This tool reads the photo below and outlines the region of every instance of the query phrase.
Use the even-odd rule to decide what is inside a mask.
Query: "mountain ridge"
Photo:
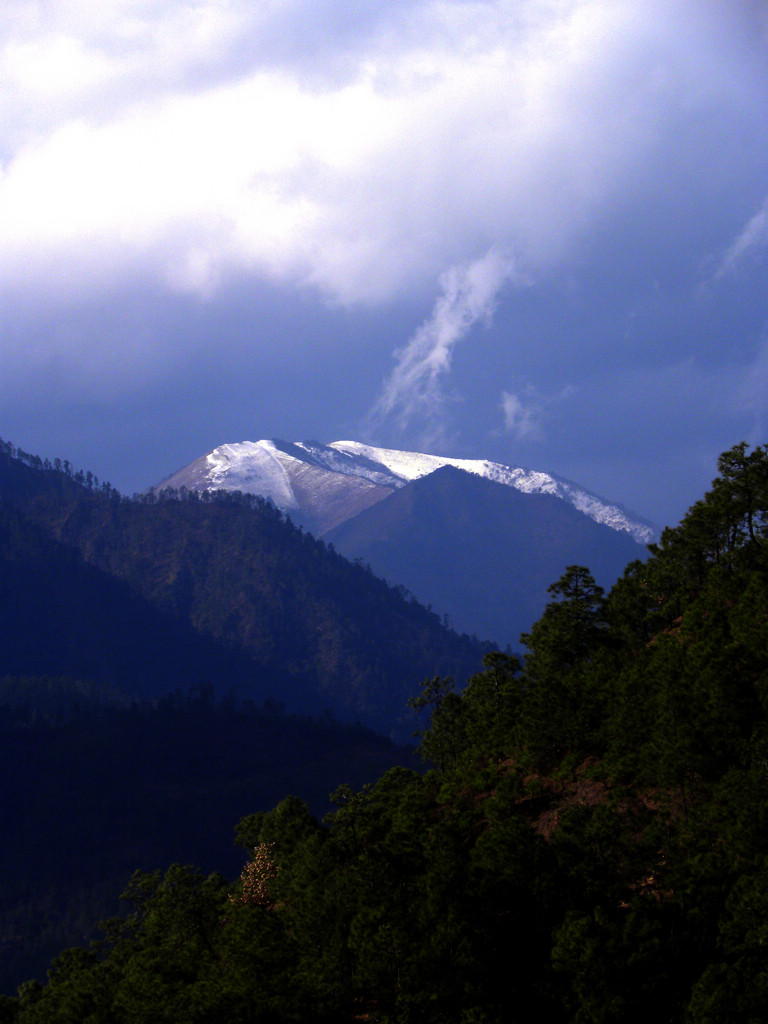
[[[6,622],[14,615],[29,627],[0,637],[0,647],[18,675],[67,675],[73,648],[104,653],[93,667],[81,656],[75,671],[119,687],[129,662],[148,683],[141,696],[157,696],[162,680],[152,668],[151,655],[156,649],[167,669],[166,690],[201,681],[198,674],[206,664],[219,694],[231,687],[239,697],[282,700],[293,710],[331,714],[407,739],[412,730],[407,702],[427,674],[438,670],[466,680],[488,646],[446,629],[437,614],[418,604],[402,587],[390,585],[299,528],[269,502],[255,496],[232,494],[145,495],[127,499],[112,488],[88,486],[72,473],[45,466],[33,456],[20,458],[0,443],[0,561],[12,565],[0,590]],[[45,606],[33,581],[41,577],[32,563],[33,543],[44,544],[44,559],[52,569],[61,565],[60,579],[42,587]],[[113,628],[124,621],[147,622],[135,631],[147,644],[126,645],[126,655],[116,660],[110,653],[127,640]],[[180,637],[195,654],[183,673],[164,634]],[[43,652],[33,648],[37,615],[46,615],[46,643]],[[23,614],[20,598],[31,590]],[[89,642],[114,636],[114,643]]]
[[[547,605],[547,587],[572,564],[588,565],[601,586],[610,587],[629,563],[646,556],[646,544],[655,537],[653,526],[562,477],[485,460],[469,460],[371,446],[355,441],[337,441],[327,445],[315,441],[287,442],[274,439],[221,445],[163,482],[155,491],[161,493],[165,487],[203,491],[245,491],[270,500],[296,523],[330,543],[346,558],[364,563],[392,585],[403,585],[422,603],[434,608],[460,631],[514,648]]]
[[[541,471],[480,459],[464,459],[372,446],[356,441],[343,440],[324,444],[315,441],[291,442],[264,439],[220,445],[152,488],[156,493],[167,487],[200,490],[237,490],[269,498],[275,505],[321,535],[400,488],[446,465],[509,486],[525,493],[549,493],[566,502],[590,518],[617,531],[628,533],[639,545],[653,542],[658,532],[654,524],[562,477]],[[335,493],[334,511],[329,514],[327,502],[329,493]]]
[[[405,585],[421,602],[433,605],[458,629],[516,648],[520,637],[540,616],[548,601],[547,587],[575,561],[588,566],[598,582],[608,588],[628,564],[638,558],[642,550],[626,532],[614,531],[579,513],[574,507],[550,494],[528,494],[448,465],[418,479],[326,533],[324,538],[346,557],[369,564],[378,577]]]

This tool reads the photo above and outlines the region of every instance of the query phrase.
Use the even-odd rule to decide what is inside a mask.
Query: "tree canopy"
[[[492,653],[462,692],[440,676],[429,677],[411,705],[422,718],[421,743],[428,770],[390,769],[372,786],[336,790],[336,811],[319,823],[295,797],[242,820],[237,835],[249,856],[239,883],[182,866],[134,876],[125,895],[132,909],[127,917],[106,924],[101,944],[65,953],[52,965],[47,986],[29,983],[0,1006],[0,1020],[19,1022],[199,1022],[378,1021],[382,1024],[490,1024],[541,1017],[557,1024],[645,1024],[652,1019],[684,1024],[750,1024],[768,1019],[767,900],[768,856],[768,450],[738,445],[722,456],[712,490],[604,595],[585,567],[572,566],[551,588],[552,602],[526,637],[523,657]]]

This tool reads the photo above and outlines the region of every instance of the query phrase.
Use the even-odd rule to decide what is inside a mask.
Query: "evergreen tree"
[[[524,662],[524,692],[520,740],[535,763],[547,766],[569,754],[576,758],[595,751],[602,710],[600,683],[596,667],[609,636],[603,591],[585,567],[570,565],[560,580],[547,588],[554,598],[529,633],[520,637],[528,649]]]

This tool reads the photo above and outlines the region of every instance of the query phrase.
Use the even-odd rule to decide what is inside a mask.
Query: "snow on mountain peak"
[[[551,494],[564,500],[597,522],[605,524],[616,530],[628,532],[638,543],[647,544],[654,540],[655,530],[649,525],[635,520],[617,505],[609,503],[572,483],[543,472],[487,461],[443,457],[413,452],[377,448],[353,441],[332,442],[328,447],[384,466],[405,483],[426,475],[443,466],[451,466],[505,485],[512,486],[523,492]]]
[[[608,502],[568,481],[544,472],[487,461],[437,456],[423,453],[374,447],[357,441],[341,440],[326,445],[315,441],[289,442],[274,439],[221,445],[195,464],[194,474],[183,470],[170,479],[166,484],[190,486],[196,489],[236,490],[263,496],[285,511],[310,511],[327,523],[341,521],[347,515],[444,466],[449,466],[528,493],[550,494],[565,501],[597,522],[628,533],[640,544],[651,543],[656,533],[651,526],[631,516],[619,506]],[[354,504],[348,504],[354,491]]]
[[[255,442],[243,442],[219,446],[206,456],[208,485],[206,489],[236,491],[258,494],[273,501],[276,506],[285,510],[296,509],[298,505],[285,464],[285,459],[290,457],[279,451],[274,442],[266,440]]]

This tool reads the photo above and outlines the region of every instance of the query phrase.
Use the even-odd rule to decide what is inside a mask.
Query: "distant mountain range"
[[[81,473],[53,466],[0,442],[0,677],[65,677],[97,684],[100,692],[116,691],[128,697],[155,698],[173,690],[211,684],[218,695],[229,692],[259,702],[269,699],[306,714],[330,713],[406,740],[415,725],[407,703],[428,675],[452,675],[462,684],[477,669],[488,646],[454,633],[431,611],[297,527],[270,503],[256,496],[189,494],[165,501],[149,494],[131,499]]]
[[[315,441],[289,442],[276,439],[221,445],[177,472],[152,489],[158,491],[167,488],[237,491],[263,496],[320,535],[409,484],[447,466],[510,487],[527,494],[547,494],[563,500],[594,521],[627,534],[640,544],[650,544],[657,532],[655,525],[563,478],[548,473],[484,460],[461,459],[370,446],[356,441],[338,441],[325,445]]]
[[[455,628],[514,647],[546,605],[546,589],[570,563],[587,565],[601,584],[610,587],[629,562],[641,557],[657,532],[653,524],[567,480],[543,472],[482,460],[461,459],[372,447],[352,440],[328,443],[264,440],[222,445],[171,476],[155,488],[239,491],[266,497],[298,523],[331,543],[345,556],[365,563],[391,583],[403,585],[450,620]]]

